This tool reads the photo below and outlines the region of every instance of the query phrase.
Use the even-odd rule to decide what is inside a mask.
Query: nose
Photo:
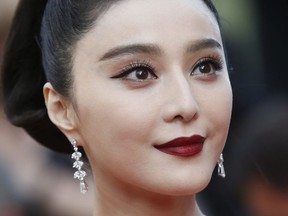
[[[165,122],[169,122],[177,120],[181,120],[183,122],[188,122],[192,120],[197,118],[199,114],[199,109],[197,101],[194,94],[197,93],[192,91],[190,78],[183,75],[179,75],[175,76],[165,83],[165,103],[162,110],[162,116]]]

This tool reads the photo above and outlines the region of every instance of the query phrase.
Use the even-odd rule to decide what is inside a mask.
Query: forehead
[[[194,40],[198,40],[204,38],[213,38],[217,40],[221,43],[221,36],[218,24],[214,15],[202,0],[123,0],[112,5],[96,22],[92,30],[85,35],[81,47],[86,40],[86,45],[90,43],[90,49],[92,44],[97,44],[97,51],[101,52],[105,52],[107,48],[122,44],[139,43],[156,43],[164,47],[168,47],[171,42],[179,44],[181,40],[183,42]]]
[[[198,22],[198,24],[202,24],[200,22],[205,20],[218,27],[216,19],[214,15],[207,6],[202,0],[124,0],[116,3],[98,20],[97,24],[99,27],[117,25],[121,25],[121,27],[127,27],[131,25],[142,25],[146,26],[147,24],[156,26],[161,22],[162,26],[157,26],[158,29],[165,28],[164,24],[177,24],[182,25],[185,23]]]

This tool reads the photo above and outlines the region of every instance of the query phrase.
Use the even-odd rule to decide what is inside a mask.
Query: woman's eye
[[[203,63],[199,65],[199,71],[204,74],[208,74],[214,71],[214,67],[210,64],[208,63]]]
[[[142,81],[146,81],[156,79],[158,78],[154,72],[154,69],[151,67],[146,65],[142,65],[136,64],[138,65],[129,65],[122,70],[118,75],[111,77],[112,78],[120,78],[124,80],[128,80],[140,82]]]
[[[144,68],[138,68],[134,69],[129,73],[125,76],[125,79],[139,81],[149,80],[157,78],[157,77],[150,69],[146,68],[142,67]]]
[[[222,70],[223,69],[223,65],[222,61],[213,59],[208,58],[210,59],[203,59],[198,62],[194,67],[192,71],[192,75],[213,75],[218,71]]]

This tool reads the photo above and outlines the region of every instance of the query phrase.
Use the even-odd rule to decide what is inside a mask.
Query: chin
[[[210,174],[201,174],[194,178],[193,177],[189,178],[176,179],[171,182],[166,182],[163,186],[163,184],[157,186],[156,192],[164,195],[175,196],[184,196],[195,195],[195,194],[200,192],[206,188],[209,183],[211,179],[212,173]]]

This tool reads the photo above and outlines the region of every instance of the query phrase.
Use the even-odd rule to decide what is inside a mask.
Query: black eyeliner
[[[214,67],[215,71],[221,71],[223,69],[224,65],[224,63],[221,57],[205,57],[199,60],[194,64],[192,68],[193,68],[192,72],[194,72],[200,65],[205,63],[210,64]]]
[[[153,76],[158,77],[155,74],[155,69],[148,61],[144,61],[138,60],[133,62],[132,62],[122,68],[118,74],[114,76],[110,77],[110,78],[114,79],[123,78],[128,75],[132,72],[138,69],[145,68],[146,70],[148,69]]]

